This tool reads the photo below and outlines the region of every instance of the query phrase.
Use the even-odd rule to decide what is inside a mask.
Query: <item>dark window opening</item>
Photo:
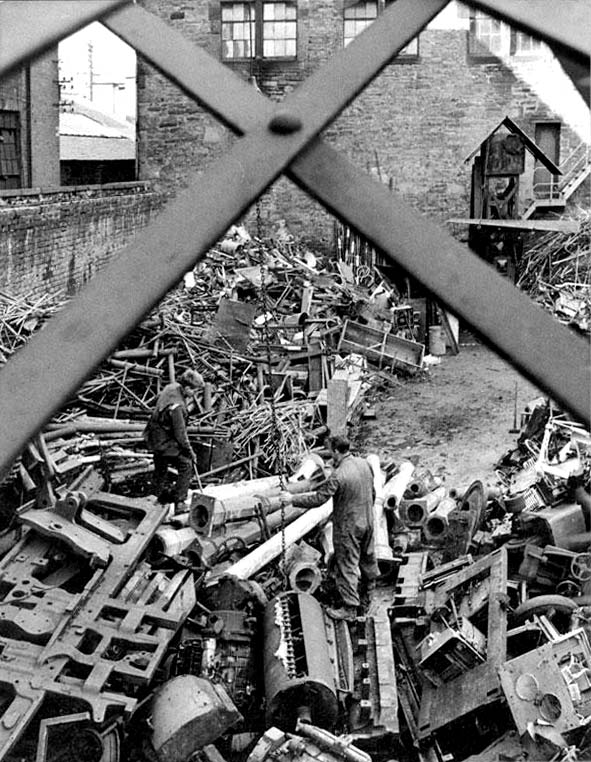
[[[0,189],[12,189],[22,187],[21,177],[22,165],[20,142],[20,116],[18,112],[12,111],[0,111]]]

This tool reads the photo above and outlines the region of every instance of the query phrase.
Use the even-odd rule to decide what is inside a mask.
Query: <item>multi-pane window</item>
[[[362,0],[344,9],[344,46],[347,46],[353,39],[376,19],[380,11],[396,0],[387,0],[378,7],[378,0]],[[400,50],[397,57],[400,58],[411,56],[418,57],[418,36],[410,42],[410,43]]]
[[[512,51],[516,54],[536,54],[542,51],[542,41],[522,32],[514,31],[513,34],[514,36],[512,42]]]
[[[378,12],[377,0],[371,0],[363,1],[344,9],[344,46],[348,45],[352,40],[356,36],[377,18]]]
[[[223,59],[249,58],[254,55],[255,33],[255,16],[256,10],[254,4],[238,2],[223,3],[221,7],[222,35],[222,55]]]
[[[15,111],[0,111],[0,189],[21,188],[21,165],[20,134],[19,113]]]
[[[295,57],[297,50],[296,46],[297,34],[296,5],[291,2],[263,2],[263,58]]]
[[[469,47],[469,54],[476,57],[488,57],[498,55],[503,52],[504,32],[504,25],[501,21],[494,19],[479,11],[475,11],[471,17],[470,22]]]
[[[248,59],[258,56],[264,58],[295,58],[297,54],[297,11],[295,2],[254,0],[254,2],[223,2],[221,6],[222,55],[223,60]]]

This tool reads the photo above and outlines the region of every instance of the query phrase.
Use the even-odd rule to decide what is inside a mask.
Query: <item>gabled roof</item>
[[[561,171],[552,161],[536,144],[510,117],[505,116],[503,120],[491,131],[471,153],[465,160],[465,164],[469,161],[481,150],[482,144],[486,142],[501,126],[505,126],[511,133],[519,135],[522,139],[527,150],[537,159],[554,175],[562,175]]]

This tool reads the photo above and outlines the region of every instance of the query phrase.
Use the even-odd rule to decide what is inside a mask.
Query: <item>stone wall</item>
[[[143,228],[161,205],[161,199],[147,183],[125,183],[108,186],[91,186],[55,190],[5,191],[0,194],[0,289],[15,295],[54,293],[71,295],[77,292],[92,275]]]
[[[536,120],[558,119],[563,123],[561,149],[563,156],[581,139],[557,103],[550,105],[544,97],[542,68],[550,72],[555,90],[559,83],[574,105],[582,100],[555,60],[546,52],[534,62],[507,58],[472,60],[468,55],[466,20],[456,29],[428,28],[420,34],[418,59],[393,62],[326,131],[325,139],[347,155],[352,162],[388,185],[416,208],[441,221],[469,214],[471,163],[464,161],[505,116],[509,116],[533,138]],[[228,131],[147,65],[140,61],[140,82],[138,90],[140,177],[156,181],[167,194],[184,184],[189,171],[206,167],[234,140]],[[251,65],[227,63],[243,80],[255,74],[259,88],[273,100],[280,100],[327,60],[342,44],[342,0],[298,0],[298,61],[255,61]],[[278,220],[284,219],[292,233],[319,249],[332,249],[333,220],[319,205],[285,179],[280,179],[260,202],[264,234],[271,234]],[[161,0],[142,0],[142,4],[220,60],[220,2],[212,0],[186,0],[182,5]],[[245,217],[248,228],[254,231],[255,217],[252,211]]]

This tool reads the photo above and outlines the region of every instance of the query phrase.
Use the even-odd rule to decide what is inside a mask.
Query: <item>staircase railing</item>
[[[533,188],[535,199],[541,201],[566,201],[570,195],[568,191],[573,184],[576,188],[576,182],[585,173],[589,173],[591,156],[589,144],[582,142],[573,149],[560,166],[563,175],[557,176],[552,176],[548,182],[535,182]]]

